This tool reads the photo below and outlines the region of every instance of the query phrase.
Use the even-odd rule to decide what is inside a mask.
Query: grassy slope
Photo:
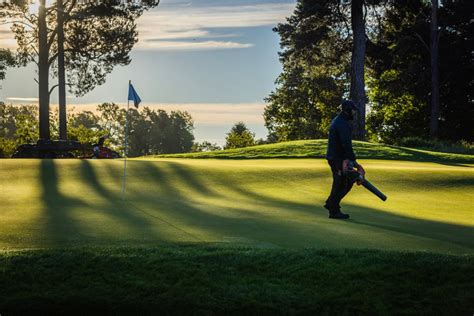
[[[166,155],[160,155],[156,157],[179,158],[205,158],[234,159],[279,158],[324,158],[326,153],[327,140],[301,140],[256,146],[238,149],[234,149],[211,152],[206,152]],[[466,163],[474,163],[474,155],[456,154],[431,151],[404,147],[392,146],[364,142],[354,141],[354,148],[359,158],[366,159],[381,159],[411,161],[451,162]]]

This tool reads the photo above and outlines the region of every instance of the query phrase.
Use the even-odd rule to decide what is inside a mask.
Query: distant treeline
[[[128,156],[138,156],[156,154],[188,152],[192,150],[194,138],[193,133],[193,119],[189,113],[182,111],[175,111],[167,112],[163,110],[152,110],[146,106],[138,110],[132,108],[129,113]],[[101,136],[109,135],[105,145],[119,151],[123,150],[126,121],[126,110],[113,103],[105,103],[97,106],[97,111],[68,112],[68,139],[78,141],[84,144],[96,143]],[[39,136],[38,107],[31,105],[7,105],[0,102],[0,157],[10,157],[18,145],[28,143],[36,143]],[[57,139],[59,133],[57,112],[52,111],[51,116],[51,129],[52,139]]]

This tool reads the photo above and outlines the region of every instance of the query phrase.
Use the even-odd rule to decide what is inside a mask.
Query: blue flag
[[[141,100],[134,88],[132,84],[130,83],[129,85],[128,100],[130,100],[134,102],[134,106],[137,108],[141,101]]]

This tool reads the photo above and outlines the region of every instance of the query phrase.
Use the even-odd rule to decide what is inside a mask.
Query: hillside
[[[279,158],[324,158],[326,152],[327,140],[301,140],[271,144],[261,145],[250,147],[209,152],[203,152],[179,154],[158,155],[153,157],[170,158],[205,158],[228,159],[256,159]],[[465,163],[474,163],[474,155],[458,154],[432,151],[402,147],[385,145],[366,142],[354,141],[354,150],[358,158],[363,159],[381,159],[392,160],[415,161],[440,162]]]

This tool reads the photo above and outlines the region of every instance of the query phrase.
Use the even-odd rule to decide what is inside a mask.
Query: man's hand
[[[346,174],[348,172],[349,168],[349,164],[350,160],[348,159],[344,160],[343,161],[342,166],[342,170],[343,174]]]
[[[361,174],[364,179],[365,177],[365,171],[363,167],[361,166],[363,165],[358,164],[357,168],[356,166],[358,172]]]

